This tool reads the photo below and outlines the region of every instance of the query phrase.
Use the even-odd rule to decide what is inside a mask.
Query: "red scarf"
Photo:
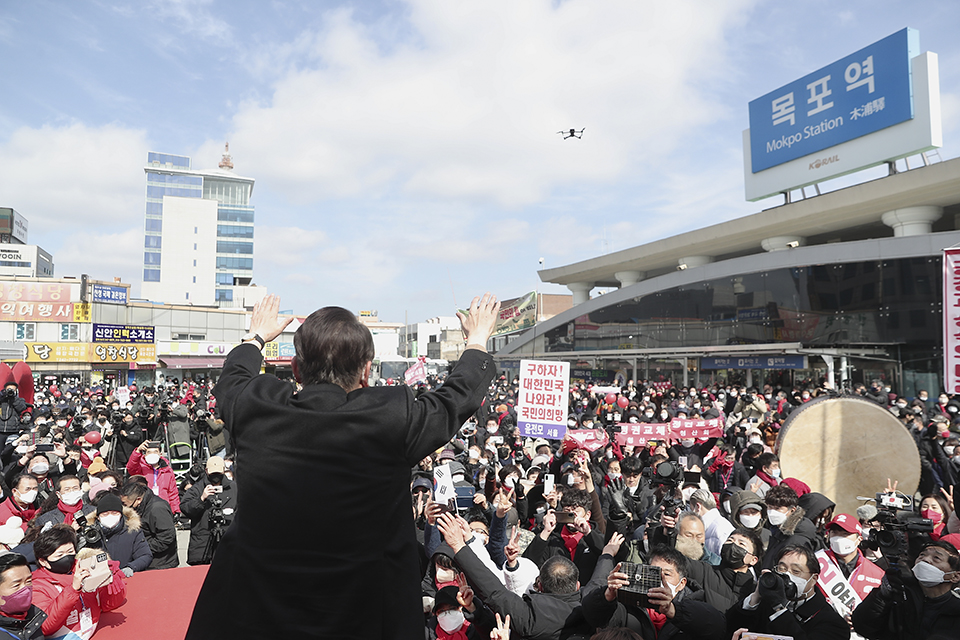
[[[666,615],[661,613],[656,609],[648,609],[646,610],[651,622],[655,628],[658,635],[667,621]]]
[[[459,629],[451,633],[448,633],[437,623],[436,632],[438,640],[467,640],[468,636],[466,634],[467,629],[471,626],[470,622],[465,620]]]
[[[771,476],[765,472],[761,469],[758,469],[756,472],[757,477],[772,487],[777,486],[781,483],[779,480]]]
[[[75,505],[71,506],[66,504],[61,500],[58,500],[58,509],[65,515],[64,524],[72,524],[74,521],[74,514],[81,510],[83,506],[82,500],[78,501]]]
[[[567,527],[563,526],[561,530],[561,536],[565,546],[570,554],[571,561],[574,559],[577,547],[584,534],[579,532],[573,533],[569,532]]]

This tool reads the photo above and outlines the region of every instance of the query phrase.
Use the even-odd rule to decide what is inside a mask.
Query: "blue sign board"
[[[761,97],[749,103],[750,138],[752,169],[755,173],[877,131],[913,118],[912,82],[910,60],[919,54],[919,32],[913,29],[904,29],[859,51]]]
[[[155,341],[155,328],[151,326],[127,325],[117,325],[93,323],[93,342],[98,343],[147,344],[153,344]]]
[[[122,287],[98,284],[93,284],[93,302],[98,303],[127,304],[127,287]]]
[[[704,357],[700,359],[700,368],[704,370],[727,369],[802,369],[806,368],[805,356],[799,355],[782,355],[778,356],[725,357]]]

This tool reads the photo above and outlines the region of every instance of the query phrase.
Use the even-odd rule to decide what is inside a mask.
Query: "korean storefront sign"
[[[568,362],[521,360],[519,380],[519,394],[517,406],[518,426],[522,435],[552,439],[560,439],[566,434],[566,423],[569,410],[568,403],[568,393],[570,381],[570,366]]]
[[[943,263],[943,298],[942,302],[944,359],[944,389],[950,394],[960,393],[960,249],[949,248],[944,250]]]
[[[107,343],[59,343],[27,342],[27,362],[66,363],[92,363],[96,364],[140,362],[156,362],[156,349],[154,345],[138,345]]]
[[[97,343],[102,342],[110,342],[130,344],[153,344],[155,340],[155,328],[151,326],[129,325],[117,325],[93,323],[93,342]]]
[[[93,302],[98,303],[118,304],[123,305],[127,303],[128,295],[128,289],[125,287],[97,284],[92,285]]]

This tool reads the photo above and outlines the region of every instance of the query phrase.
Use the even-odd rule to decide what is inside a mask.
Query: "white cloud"
[[[121,277],[123,282],[139,285],[141,277],[143,231],[142,225],[121,231],[113,232],[102,232],[92,231],[73,234],[67,242],[63,243],[54,255],[56,276],[78,276],[85,273],[95,279],[111,281],[114,277]]]
[[[133,222],[142,224],[144,205],[144,177],[142,169],[146,162],[148,146],[144,132],[111,125],[90,128],[81,123],[62,127],[46,126],[39,128],[23,127],[16,129],[8,139],[0,144],[0,203],[15,209],[28,219],[30,239],[89,229],[105,229],[126,228]]]
[[[155,17],[175,23],[184,34],[194,36],[221,44],[229,44],[232,40],[232,29],[226,21],[212,14],[207,7],[213,4],[212,0],[155,0],[149,3],[148,11]]]
[[[722,73],[725,28],[751,3],[747,1],[718,3],[677,2],[654,6],[625,0],[515,3],[504,0],[456,3],[410,0],[408,16],[411,36],[394,43],[378,42],[372,29],[341,10],[328,14],[321,32],[304,32],[295,42],[265,50],[247,59],[250,70],[273,68],[279,72],[271,101],[243,103],[233,121],[232,146],[248,159],[243,171],[267,182],[294,202],[309,203],[331,198],[399,193],[412,197],[519,207],[542,201],[556,188],[572,181],[611,183],[630,171],[642,171],[670,152],[693,130],[717,117],[703,81]],[[587,127],[583,140],[562,140],[556,130]]]

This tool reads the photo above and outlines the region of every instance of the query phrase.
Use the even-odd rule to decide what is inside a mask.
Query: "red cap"
[[[834,526],[838,527],[849,533],[855,533],[862,536],[862,528],[857,518],[848,514],[839,514],[828,525],[827,529]]]

